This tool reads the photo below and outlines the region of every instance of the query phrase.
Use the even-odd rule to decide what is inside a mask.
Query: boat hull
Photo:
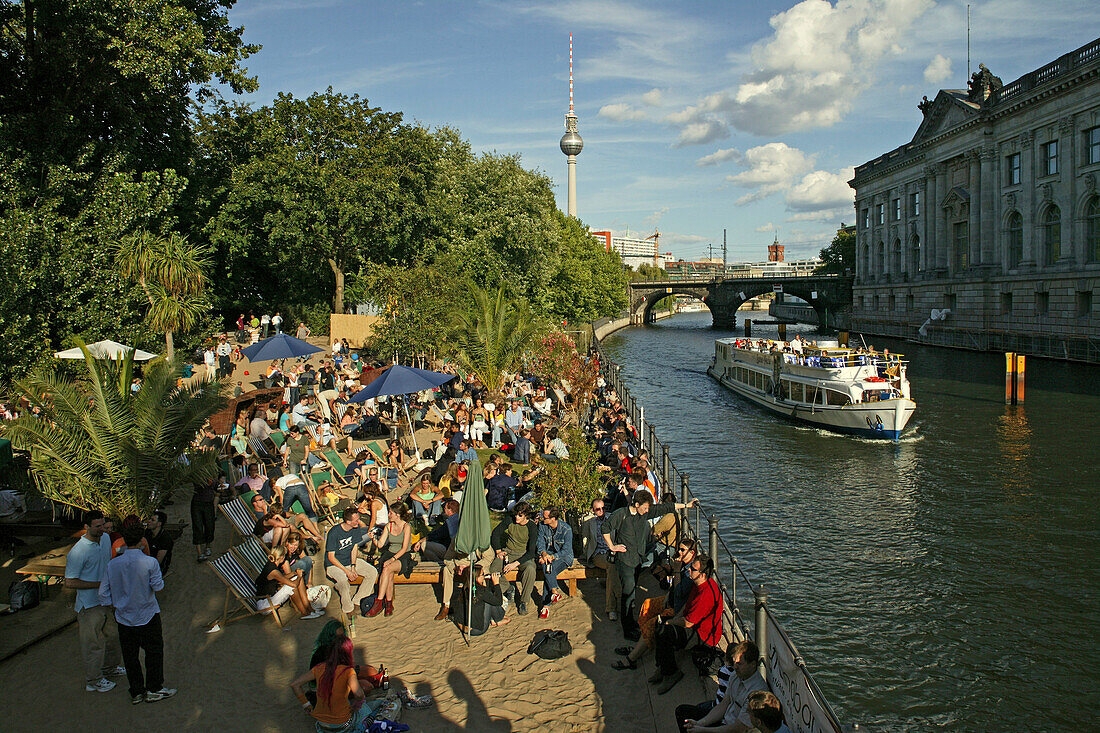
[[[872,403],[838,406],[811,405],[778,399],[772,395],[723,377],[711,367],[706,372],[722,385],[753,403],[789,420],[830,431],[873,439],[890,440],[898,439],[916,408],[915,402],[904,398],[890,399]]]

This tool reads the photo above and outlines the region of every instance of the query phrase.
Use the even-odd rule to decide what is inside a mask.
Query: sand
[[[680,703],[697,703],[713,695],[713,683],[706,687],[683,656],[684,679],[671,693],[660,697],[645,679],[654,672],[651,653],[638,671],[613,671],[614,647],[623,644],[618,625],[604,618],[602,581],[581,581],[579,596],[554,605],[549,621],[540,621],[534,611],[521,617],[509,609],[511,622],[465,644],[454,624],[432,620],[439,606],[436,586],[397,586],[394,617],[358,620],[354,639],[359,663],[386,664],[394,684],[436,698],[432,708],[404,711],[401,719],[415,731],[674,731],[673,708]],[[272,620],[253,616],[208,635],[205,628],[221,614],[225,588],[210,569],[195,561],[189,527],[176,544],[172,567],[159,598],[164,629],[166,685],[180,689],[176,698],[152,704],[131,705],[124,677],[113,691],[104,694],[84,692],[76,624],[70,625],[0,665],[0,694],[8,713],[0,726],[6,731],[80,730],[85,731],[313,731],[312,719],[304,714],[288,683],[305,670],[315,637],[327,618],[304,622],[296,617],[281,631]],[[532,635],[541,628],[560,628],[568,631],[574,653],[550,662],[525,652]],[[237,540],[227,521],[219,517],[214,547],[219,554]],[[189,521],[186,497],[167,507],[170,521]],[[57,588],[50,590],[53,601],[71,603],[72,594]],[[328,616],[339,617],[338,602],[334,593]],[[319,558],[313,579],[322,579]]]

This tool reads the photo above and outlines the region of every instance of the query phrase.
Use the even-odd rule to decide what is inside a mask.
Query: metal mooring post
[[[686,505],[689,501],[689,478],[688,474],[681,474],[681,503]],[[682,526],[689,526],[688,511],[689,511],[686,506],[681,511],[681,522]]]
[[[709,519],[709,553],[713,566],[713,574],[716,578],[719,571],[718,550],[719,546],[718,529],[718,518],[712,515]]]
[[[665,488],[665,490],[674,490],[670,483],[670,467],[669,451],[667,445],[662,444],[661,448],[662,462],[662,484]]]
[[[768,656],[767,647],[767,594],[763,585],[758,585],[755,591],[755,613],[756,617],[755,630],[755,641],[760,653],[760,672],[762,677],[767,678],[767,660]]]

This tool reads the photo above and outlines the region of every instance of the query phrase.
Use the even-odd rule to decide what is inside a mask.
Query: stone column
[[[969,170],[968,175],[968,192],[970,196],[968,215],[968,267],[972,267],[980,263],[981,258],[980,241],[982,236],[981,217],[981,191],[982,187],[979,150],[975,149],[968,153]]]
[[[1033,152],[1034,136],[1032,132],[1026,130],[1019,138],[1021,157],[1021,198],[1019,210],[1022,218],[1023,244],[1023,259],[1019,264],[1020,269],[1034,269],[1036,265],[1035,251],[1038,243],[1038,234],[1035,230],[1035,185],[1036,173]]]
[[[947,263],[949,248],[947,238],[946,220],[941,207],[941,200],[947,193],[946,165],[941,163],[936,165],[936,193],[937,199],[930,207],[930,211],[935,218],[935,244],[936,250],[935,265],[936,269],[947,269]]]
[[[935,169],[933,165],[924,167],[924,175],[923,208],[921,219],[923,224],[922,241],[922,269],[927,272],[935,267],[935,244],[934,239],[935,227],[934,218],[936,193]]]
[[[997,230],[995,213],[995,193],[998,186],[994,172],[994,162],[995,150],[991,143],[982,146],[980,153],[980,213],[981,227],[980,250],[980,261],[982,265],[993,265],[997,260],[996,252]]]
[[[1074,120],[1072,116],[1066,116],[1059,121],[1060,136],[1059,161],[1059,178],[1061,183],[1058,187],[1062,195],[1056,195],[1055,199],[1061,209],[1062,214],[1060,262],[1071,264],[1077,260],[1077,254],[1073,245],[1078,226],[1076,215],[1076,187],[1075,182],[1076,138]],[[1075,249],[1084,250],[1083,246]]]

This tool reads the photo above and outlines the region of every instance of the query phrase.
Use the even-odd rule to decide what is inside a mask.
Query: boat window
[[[851,400],[848,394],[832,389],[826,389],[827,404],[837,406],[842,406],[850,404]]]
[[[790,399],[801,402],[805,401],[804,385],[799,382],[790,382],[789,392],[790,390]]]

